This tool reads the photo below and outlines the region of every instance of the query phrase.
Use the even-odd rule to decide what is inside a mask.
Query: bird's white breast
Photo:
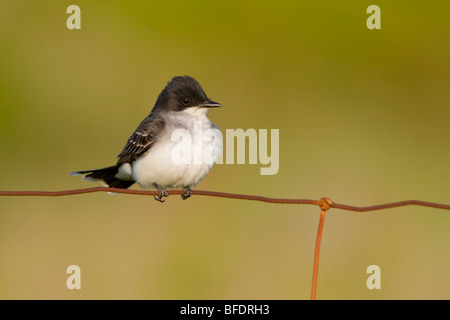
[[[219,131],[210,121],[206,116],[207,108],[191,108],[181,112],[174,112],[167,115],[164,132],[160,134],[157,142],[153,145],[149,151],[134,162],[131,167],[131,173],[132,177],[142,188],[146,189],[153,188],[155,184],[164,188],[181,188],[187,186],[194,186],[199,183],[210,170],[212,166],[219,156],[222,149],[222,137]],[[215,134],[210,133],[215,130]]]

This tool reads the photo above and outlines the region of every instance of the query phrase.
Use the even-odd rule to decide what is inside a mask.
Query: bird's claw
[[[190,187],[189,186],[185,186],[187,187],[184,187],[184,192],[185,193],[181,194],[182,199],[185,200],[190,197],[191,197],[192,193],[192,191]]]
[[[154,198],[156,200],[162,203],[165,202],[165,198],[164,200],[163,197],[168,197],[169,195],[167,191],[167,190],[164,189],[157,186],[158,187],[156,187],[159,192],[159,195],[155,195]]]

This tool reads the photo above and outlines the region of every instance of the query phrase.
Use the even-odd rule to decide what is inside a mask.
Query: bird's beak
[[[219,107],[223,106],[219,103],[212,101],[208,100],[198,105],[197,106],[197,107],[204,108],[212,108]]]

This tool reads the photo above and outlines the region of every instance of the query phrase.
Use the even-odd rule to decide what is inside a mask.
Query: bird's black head
[[[170,81],[161,93],[158,98],[154,108],[159,111],[163,109],[173,111],[182,111],[188,108],[206,108],[219,107],[222,105],[208,99],[203,89],[200,85],[194,78],[187,76],[177,76]]]

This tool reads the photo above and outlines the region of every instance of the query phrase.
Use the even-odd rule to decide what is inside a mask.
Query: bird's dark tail
[[[84,175],[83,180],[91,181],[95,182],[98,181],[102,181],[110,187],[113,188],[124,188],[124,189],[128,188],[136,182],[123,180],[116,178],[120,165],[115,165],[109,167],[93,170],[80,171],[71,173],[73,175]]]

